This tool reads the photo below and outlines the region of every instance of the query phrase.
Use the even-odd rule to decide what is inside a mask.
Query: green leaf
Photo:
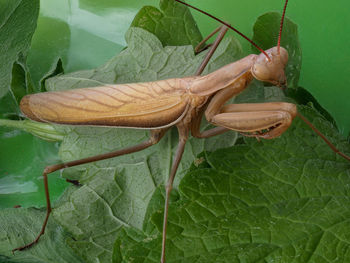
[[[10,262],[45,263],[52,262],[59,263],[84,262],[66,245],[66,240],[69,236],[54,220],[50,220],[46,229],[45,234],[40,240],[40,242],[24,253],[18,251],[12,254],[11,250],[33,240],[39,232],[36,231],[40,228],[46,212],[44,210],[19,208],[15,209],[4,209],[0,214],[0,219],[1,223],[0,228],[0,262]]]
[[[335,155],[323,141],[304,123],[297,118],[287,132],[277,139],[258,141],[254,139],[246,139],[246,144],[220,150],[205,155],[206,164],[199,168],[192,169],[182,180],[179,187],[180,197],[170,204],[168,224],[167,262],[337,262],[348,262],[350,258],[347,252],[350,240],[347,234],[350,228],[348,221],[350,214],[350,170],[348,162],[339,156]],[[158,262],[160,258],[163,198],[158,192],[152,198],[149,216],[146,220],[144,230],[147,234],[134,228],[124,227],[117,232],[117,238],[114,249],[113,262]],[[349,144],[341,137],[331,124],[313,109],[302,106],[301,112],[311,120],[334,143],[343,151],[350,153]]]
[[[60,20],[43,16],[40,16],[38,20],[38,28],[35,32],[28,55],[28,67],[34,83],[36,92],[45,91],[43,85],[43,81],[54,72],[59,64],[59,69],[57,73],[63,73],[62,60],[65,64],[67,60],[67,54],[69,49],[70,39],[70,30],[67,24]]]
[[[18,119],[21,113],[19,107],[20,101],[24,95],[28,92],[28,88],[31,89],[31,84],[28,83],[29,78],[29,74],[26,73],[26,66],[19,62],[15,62],[12,66],[12,72],[11,81],[8,92],[0,100],[0,112],[2,116],[6,118]]]
[[[139,27],[144,29],[157,36],[164,46],[171,46],[192,45],[193,47],[197,46],[202,39],[201,34],[190,12],[189,8],[172,0],[160,0],[160,10],[152,6],[146,6],[141,9],[135,17],[131,25],[133,27]]]
[[[14,98],[16,99],[17,105],[19,105],[20,101],[25,94],[26,96],[27,91],[26,74],[26,69],[21,65],[15,62],[13,65],[12,72],[11,90],[11,94],[12,92]]]
[[[19,111],[19,107],[16,98],[14,98],[12,93],[10,92],[9,92],[5,94],[5,96],[0,99],[0,118],[13,119],[19,119],[18,117]]]
[[[177,130],[171,130],[157,145],[137,153],[64,170],[63,175],[71,179],[79,179],[84,186],[65,197],[69,201],[61,205],[54,210],[54,216],[68,231],[72,233],[76,241],[71,241],[70,245],[88,262],[100,261],[105,262],[111,259],[113,246],[115,239],[115,233],[121,226],[128,225],[141,229],[149,200],[158,185],[163,185],[168,175],[174,152],[178,142]],[[104,83],[119,82],[151,81],[158,78],[163,79],[179,76],[191,75],[199,65],[205,54],[194,56],[192,46],[172,47],[163,47],[161,43],[155,36],[140,28],[131,28],[126,36],[128,48],[101,67],[92,71],[83,71],[55,77],[47,81],[47,87],[51,90],[59,90],[75,87],[103,85]],[[148,131],[140,130],[99,128],[67,127],[66,134],[60,148],[61,160],[68,161],[111,151],[140,143],[148,138]],[[214,150],[218,148],[234,144],[236,137],[235,133],[228,133],[223,135],[206,140],[199,140],[191,138],[186,146],[186,150],[179,168],[175,184],[177,186],[182,177],[198,154],[204,150]],[[232,38],[227,38],[220,46],[206,72],[216,69],[230,62],[240,55],[241,49],[237,41]],[[223,53],[232,55],[223,57]]]
[[[0,56],[0,98],[4,96],[9,90],[12,77],[12,65],[19,60],[21,63],[23,57],[25,57],[28,51],[31,39],[35,29],[39,10],[39,0],[2,0],[0,3],[0,51],[1,49]]]
[[[301,48],[298,37],[298,30],[297,25],[287,18],[285,18],[282,34],[281,42],[281,46],[287,49],[289,56],[289,61],[285,69],[286,73],[287,81],[289,88],[297,88],[299,79],[302,59],[302,53]],[[269,12],[259,17],[255,23],[253,29],[254,33],[253,40],[260,47],[265,50],[275,46],[277,46],[278,35],[280,26],[281,14],[277,12]],[[257,50],[254,46],[253,51]]]

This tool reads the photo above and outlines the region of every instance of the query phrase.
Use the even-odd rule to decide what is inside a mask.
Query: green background
[[[34,81],[38,82],[55,59],[62,58],[65,71],[70,72],[82,69],[94,68],[102,64],[125,47],[124,35],[138,10],[145,5],[153,5],[158,7],[159,0],[141,0],[137,1],[123,0],[103,0],[99,1],[91,0],[42,0],[38,27],[34,36],[28,59],[29,67]],[[339,0],[330,5],[326,3],[322,5],[313,1],[295,1],[291,0],[286,13],[299,27],[299,34],[303,52],[303,63],[300,84],[312,93],[324,108],[328,110],[337,122],[339,128],[344,136],[348,135],[350,124],[348,114],[350,107],[348,102],[350,82],[349,78],[350,72],[350,51],[347,44],[350,43],[348,16],[350,3],[343,0]],[[57,144],[47,143],[23,132],[10,130],[0,131],[0,169],[2,175],[0,183],[5,189],[0,188],[0,206],[8,207],[18,204],[29,206],[34,203],[44,205],[42,181],[39,180],[42,170],[47,163],[56,163]],[[257,17],[265,12],[274,10],[281,11],[284,3],[282,0],[224,1],[207,0],[197,1],[191,0],[189,2],[231,23],[248,36],[252,36],[252,27]],[[201,13],[193,12],[203,34],[206,35],[219,25]],[[50,180],[50,184],[58,186],[50,191],[54,198],[59,195],[63,188],[67,185],[57,172]],[[28,185],[30,179],[22,175],[36,173],[38,180]],[[250,44],[238,37],[246,51],[250,52]],[[21,163],[20,168],[16,163]]]

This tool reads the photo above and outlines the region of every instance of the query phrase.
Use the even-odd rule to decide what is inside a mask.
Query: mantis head
[[[286,86],[286,78],[285,74],[284,69],[288,61],[288,54],[287,50],[282,47],[274,47],[265,51],[266,54],[262,53],[257,57],[251,69],[253,76],[257,79],[261,81],[272,83],[273,85],[280,86]],[[265,57],[267,53],[268,57]]]
[[[250,39],[235,28],[229,24],[214,16],[206,12],[195,7],[180,0],[174,0],[180,3],[196,10],[210,17],[231,29],[237,33],[248,41],[259,50],[262,52],[256,59],[251,69],[253,76],[257,79],[261,81],[269,82],[273,84],[281,87],[286,85],[286,77],[284,71],[284,69],[288,61],[288,51],[280,46],[281,42],[282,31],[288,0],[285,0],[285,2],[281,19],[277,46],[272,48],[265,51]]]
[[[282,31],[288,0],[286,0],[284,6],[280,24],[280,27],[277,46],[264,51],[259,48],[262,52],[256,59],[251,69],[252,75],[257,79],[261,81],[269,82],[280,87],[282,86],[286,86],[286,78],[285,74],[284,69],[288,61],[288,54],[287,50],[280,46],[281,42]]]

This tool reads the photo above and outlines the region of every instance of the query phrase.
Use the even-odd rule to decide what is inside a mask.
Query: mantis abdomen
[[[98,87],[77,89],[64,91],[42,93],[25,96],[22,100],[20,106],[23,113],[29,118],[36,121],[62,124],[85,125],[110,126],[122,127],[145,128],[157,128],[174,125],[183,116],[186,111],[188,100],[186,89],[177,79],[170,79],[155,82],[112,85],[107,85]]]

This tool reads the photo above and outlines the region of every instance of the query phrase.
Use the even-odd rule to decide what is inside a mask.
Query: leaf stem
[[[11,128],[20,129],[30,133],[42,139],[49,141],[62,141],[64,137],[64,133],[60,132],[52,125],[51,124],[35,122],[30,120],[26,120],[20,121],[4,119],[0,119],[0,126],[5,126],[3,127]]]

